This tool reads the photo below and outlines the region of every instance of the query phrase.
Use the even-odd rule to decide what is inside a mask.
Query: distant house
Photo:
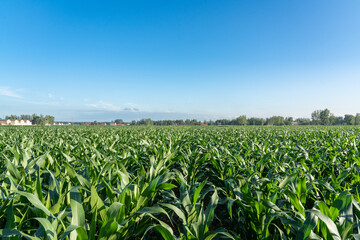
[[[116,122],[110,122],[110,126],[116,126],[117,125]]]
[[[20,125],[20,120],[14,119],[8,119],[9,121],[9,125]]]
[[[23,126],[27,126],[32,125],[32,122],[30,120],[26,120],[10,119],[0,119],[0,125],[12,125]]]
[[[20,120],[20,125],[28,126],[32,125],[32,122],[29,120]]]

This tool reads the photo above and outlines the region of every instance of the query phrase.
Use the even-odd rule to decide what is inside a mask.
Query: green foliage
[[[273,116],[267,119],[267,125],[277,125],[277,126],[281,125],[285,125],[285,121],[284,117],[280,116]],[[289,123],[289,120],[288,121]]]
[[[319,126],[299,127],[222,127],[130,127],[112,128],[90,127],[45,128],[39,127],[0,127],[0,239],[145,239],[197,240],[224,239],[360,239],[360,196],[359,153],[360,129],[352,126],[334,127]]]

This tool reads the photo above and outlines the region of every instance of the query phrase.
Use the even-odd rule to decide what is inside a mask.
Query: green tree
[[[115,122],[117,124],[123,124],[124,123],[122,119],[116,119]]]
[[[360,125],[360,113],[357,113],[355,117],[355,125]]]
[[[264,125],[265,121],[265,119],[261,118],[257,118],[253,117],[248,119],[248,124],[251,125]]]
[[[175,120],[175,124],[178,125],[184,125],[184,121],[182,120]]]
[[[295,121],[300,125],[310,125],[311,124],[311,120],[308,118],[297,118]]]
[[[247,120],[245,115],[241,115],[243,116],[240,116],[233,120],[231,122],[232,125],[247,125]]]
[[[267,125],[283,125],[285,124],[284,119],[284,117],[280,116],[273,116],[267,119]]]
[[[43,117],[35,115],[37,116],[33,117],[33,119],[32,123],[35,125],[39,125],[44,126],[45,124],[45,119]]]
[[[227,119],[218,119],[220,120],[216,120],[215,123],[217,125],[230,125],[231,123],[231,121]]]
[[[53,125],[55,121],[55,120],[54,116],[46,115],[45,118],[46,125],[47,124]]]
[[[294,121],[292,117],[287,117],[287,119],[286,117],[284,121],[285,125],[292,125],[293,121]]]
[[[150,126],[153,125],[153,121],[149,118],[145,119],[145,124],[146,126]]]
[[[8,116],[5,116],[5,119],[20,119],[20,117],[16,115],[12,115]]]
[[[319,116],[321,125],[329,125],[330,110],[326,108],[326,109],[320,111],[320,115]]]
[[[344,117],[344,121],[346,125],[354,125],[355,123],[355,116],[348,114],[347,113]]]
[[[26,115],[22,114],[24,115],[20,115],[20,119],[25,120],[32,120],[31,115]]]
[[[311,114],[311,118],[312,122],[310,122],[314,125],[319,125],[321,123],[320,116],[321,110],[316,110]]]

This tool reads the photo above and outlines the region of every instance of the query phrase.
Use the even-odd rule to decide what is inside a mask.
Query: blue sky
[[[197,1],[176,0],[152,1],[23,1],[3,0],[0,4],[0,117],[10,114],[26,114],[39,113],[55,115],[56,120],[93,121],[107,121],[119,118],[130,120],[150,117],[154,119],[183,119],[190,118],[207,119],[232,118],[241,115],[264,117],[275,115],[299,117],[310,117],[312,110],[328,108],[337,115],[360,113],[360,1],[354,0],[254,1],[209,0]]]

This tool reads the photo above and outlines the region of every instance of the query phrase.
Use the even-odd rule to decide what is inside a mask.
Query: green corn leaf
[[[46,239],[51,240],[57,240],[57,236],[55,227],[49,222],[50,221],[44,218],[35,218],[36,220],[40,222],[40,223],[43,227],[45,231],[46,235]]]
[[[298,175],[297,173],[293,173],[293,174],[286,176],[279,184],[279,189],[281,189],[285,187],[288,183],[293,181],[296,177]]]
[[[187,219],[184,213],[177,207],[171,204],[164,203],[162,204],[161,205],[166,207],[172,210],[180,219],[183,223],[184,224],[186,225],[187,223]]]
[[[91,207],[92,209],[96,209],[99,213],[101,217],[102,221],[105,221],[106,217],[106,210],[105,206],[103,202],[99,196],[97,192],[95,187],[93,186],[91,186],[91,194],[90,201]]]
[[[315,214],[309,213],[307,216],[305,221],[299,230],[296,236],[296,240],[303,240],[308,239],[308,238],[311,234],[313,229],[314,229],[317,224],[317,216],[316,218]]]
[[[35,207],[39,209],[44,212],[47,216],[51,216],[52,214],[50,212],[36,196],[30,193],[18,191],[15,192],[27,198],[29,202],[31,202],[34,206]]]
[[[160,225],[155,225],[153,226],[149,226],[146,230],[143,237],[142,238],[142,239],[146,236],[147,232],[151,230],[155,230],[159,232],[162,236],[164,240],[173,240],[177,239],[176,237],[167,230],[168,229]]]
[[[322,213],[319,210],[313,209],[309,211],[311,213],[318,217],[319,219],[325,223],[331,235],[334,240],[341,240],[341,237],[339,233],[335,223],[327,216]]]

